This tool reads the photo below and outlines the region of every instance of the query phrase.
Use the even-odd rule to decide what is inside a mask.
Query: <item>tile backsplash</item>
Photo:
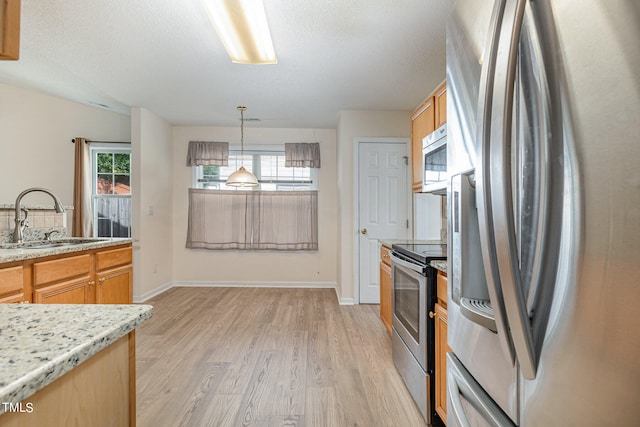
[[[58,232],[54,237],[67,236],[67,227],[69,226],[67,218],[71,219],[72,207],[65,207],[66,212],[58,213],[52,208],[37,206],[29,207],[28,205],[24,206],[28,211],[27,221],[29,226],[24,229],[24,236],[26,241],[35,240],[43,240],[45,233],[54,230]],[[11,242],[15,225],[15,210],[13,206],[9,205],[0,206],[0,243]]]

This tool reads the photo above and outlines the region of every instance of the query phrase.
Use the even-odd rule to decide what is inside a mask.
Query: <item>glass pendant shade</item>
[[[238,170],[232,173],[228,178],[226,182],[226,186],[239,187],[257,187],[259,184],[256,178],[252,173],[247,171],[242,165]]]
[[[253,187],[257,187],[259,184],[254,174],[247,170],[241,165],[239,169],[231,174],[227,179],[226,184],[227,186],[248,188]],[[244,152],[244,119],[243,114],[247,107],[243,106],[238,106],[237,108],[241,114],[241,159]]]

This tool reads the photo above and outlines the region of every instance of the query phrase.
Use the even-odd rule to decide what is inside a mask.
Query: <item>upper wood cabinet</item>
[[[0,60],[17,60],[19,56],[20,24],[20,0],[0,0]]]
[[[446,81],[445,81],[413,112],[411,119],[411,144],[412,166],[412,188],[413,192],[422,192],[422,150],[423,138],[430,134],[436,129],[446,122]]]
[[[447,112],[446,105],[446,95],[447,91],[446,82],[445,80],[438,88],[434,93],[435,115],[435,128],[438,128],[446,122],[446,116]]]
[[[412,162],[412,190],[415,192],[422,192],[422,142],[423,138],[435,130],[435,112],[434,97],[429,97],[413,114],[411,120],[411,140]]]

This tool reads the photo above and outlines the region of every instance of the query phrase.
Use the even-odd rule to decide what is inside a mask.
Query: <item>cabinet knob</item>
[[[106,281],[106,278],[102,277],[104,278],[100,278],[99,281],[100,283],[104,283],[102,282]]]
[[[428,314],[431,319],[432,319],[437,315],[432,311],[430,311],[429,314]]]
[[[20,304],[30,304],[30,301],[24,300],[26,301],[21,301]]]
[[[88,285],[91,286],[95,285],[95,281],[90,281],[89,280]]]

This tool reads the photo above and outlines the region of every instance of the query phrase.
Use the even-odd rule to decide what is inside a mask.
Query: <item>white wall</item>
[[[185,249],[188,209],[188,189],[192,184],[192,172],[190,167],[185,166],[188,141],[195,140],[228,141],[232,144],[239,143],[240,127],[174,127],[173,165],[174,263],[174,279],[177,284],[196,284],[200,282],[209,282],[217,284],[236,284],[294,286],[336,286],[337,260],[335,256],[337,249],[336,134],[334,129],[274,129],[245,127],[245,145],[280,144],[287,142],[320,142],[322,166],[318,171],[319,251],[218,251]]]
[[[171,284],[202,282],[323,286],[336,286],[342,302],[355,302],[354,239],[356,233],[353,210],[354,137],[410,137],[410,111],[341,111],[338,130],[328,129],[289,129],[245,128],[245,143],[250,145],[317,141],[321,144],[322,167],[319,171],[319,250],[309,252],[186,250],[187,192],[191,184],[191,169],[185,166],[186,151],[189,140],[219,140],[239,143],[239,127],[174,127],[147,110],[134,108],[130,117],[5,84],[0,85],[0,166],[4,183],[0,187],[0,204],[12,204],[19,192],[28,187],[43,186],[58,194],[65,205],[72,205],[73,183],[73,145],[70,139],[80,136],[95,140],[132,141],[134,207],[133,230],[135,242],[134,261],[134,295],[138,300]],[[26,203],[48,203],[48,199],[37,200],[35,193]],[[154,216],[147,215],[148,206],[153,206]]]
[[[115,141],[129,141],[131,137],[130,130],[130,118],[120,114],[9,85],[0,83],[0,169],[2,176],[2,185],[0,185],[0,204],[13,204],[18,194],[23,190],[30,187],[45,187],[58,195],[65,206],[73,205],[74,146],[71,140],[75,137],[83,137],[94,140]],[[25,197],[24,203],[29,204],[50,203],[48,196],[36,192]]]
[[[173,223],[172,212],[173,168],[172,159],[173,151],[172,128],[169,123],[143,108],[132,108],[132,202],[133,208],[132,231],[134,242],[134,301],[144,300],[171,285],[173,278],[172,234]]]
[[[354,241],[357,235],[357,225],[354,220],[354,169],[355,165],[354,152],[354,137],[410,137],[410,111],[371,111],[349,110],[341,112],[337,133],[338,137],[338,213],[339,217],[337,254],[338,266],[338,290],[340,301],[345,304],[357,302],[355,277],[357,264],[354,258]]]

